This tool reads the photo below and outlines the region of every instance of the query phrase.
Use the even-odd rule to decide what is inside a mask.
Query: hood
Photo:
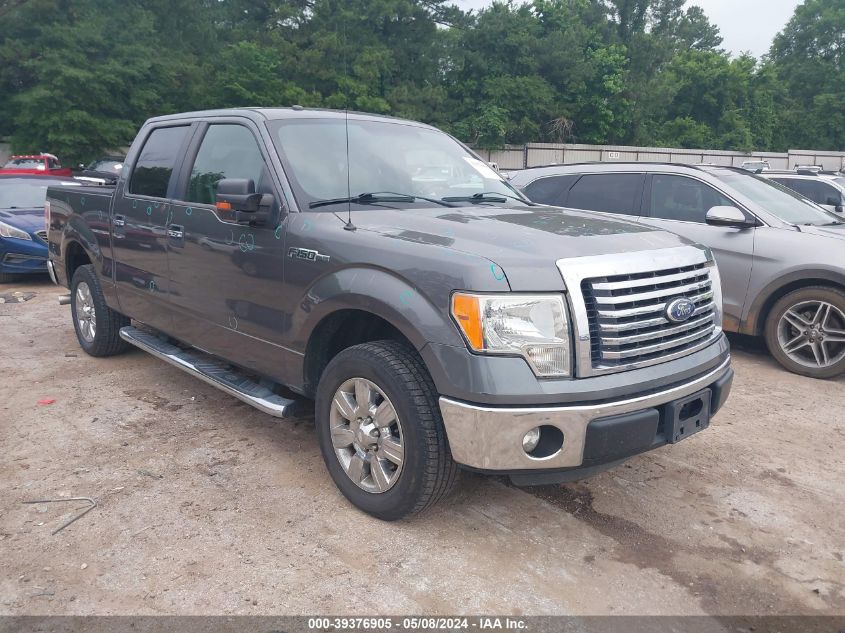
[[[544,206],[525,206],[503,207],[474,205],[458,208],[413,209],[371,209],[351,212],[353,224],[361,230],[374,231],[389,238],[433,245],[486,258],[503,269],[513,289],[539,289],[560,283],[560,276],[555,266],[557,259],[623,253],[676,247],[691,243],[675,234],[641,224],[584,211]]]
[[[45,226],[44,211],[43,207],[29,209],[0,209],[0,221],[4,222],[12,226],[26,231],[32,233],[39,230],[43,230]]]
[[[798,227],[801,232],[824,237],[828,237],[838,239],[845,239],[845,223],[839,225],[821,226],[802,226]]]

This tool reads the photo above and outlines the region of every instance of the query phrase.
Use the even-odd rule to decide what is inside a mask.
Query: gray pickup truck
[[[78,342],[92,356],[109,356],[136,346],[272,415],[283,418],[307,414],[313,401],[316,435],[329,472],[339,489],[357,507],[381,519],[396,520],[430,506],[452,487],[460,468],[507,475],[518,485],[554,483],[586,477],[638,453],[681,440],[706,427],[728,397],[733,375],[722,320],[719,274],[709,251],[668,232],[587,212],[534,205],[457,140],[429,126],[388,117],[295,108],[201,111],[150,119],[140,130],[114,186],[50,187],[46,206],[51,276],[67,288]]]

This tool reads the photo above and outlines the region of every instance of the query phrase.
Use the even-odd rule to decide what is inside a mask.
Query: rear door
[[[755,228],[736,228],[709,226],[706,222],[706,214],[713,206],[731,206],[739,208],[748,216],[753,217],[736,202],[707,183],[687,176],[672,174],[654,174],[649,176],[644,197],[642,222],[680,235],[690,240],[710,247],[714,254],[721,274],[726,327],[731,330],[737,330],[745,300],[753,263]]]
[[[187,158],[170,217],[167,243],[170,254],[170,275],[173,301],[176,312],[175,335],[186,342],[270,376],[279,375],[280,353],[273,345],[281,342],[283,326],[290,317],[283,310],[284,225],[280,224],[283,200],[266,148],[254,123],[248,120],[234,118],[212,123],[201,123]],[[256,226],[237,222],[230,212],[220,210],[215,206],[218,182],[225,178],[249,179],[254,182],[256,191],[272,202],[267,223]]]
[[[172,333],[171,306],[171,288],[168,262],[166,226],[172,213],[170,196],[192,131],[190,125],[183,124],[148,128],[143,144],[128,169],[126,179],[121,179],[116,188],[111,218],[112,230],[112,243],[117,289],[121,311],[127,315],[160,330]]]

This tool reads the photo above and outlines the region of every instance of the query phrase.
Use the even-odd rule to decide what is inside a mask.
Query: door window
[[[789,188],[807,198],[814,201],[814,194],[811,181],[802,179],[792,178],[773,178],[773,180]]]
[[[572,185],[577,178],[577,175],[565,175],[541,178],[531,183],[525,188],[524,192],[530,200],[538,203],[551,205],[560,204],[564,201],[569,190]]]
[[[621,174],[599,174],[582,176],[572,188],[566,201],[566,206],[573,208],[623,214],[638,215],[640,197],[644,178],[644,174]]]
[[[169,183],[177,157],[188,130],[188,125],[155,129],[148,137],[137,161],[130,180],[129,193],[166,199]]]
[[[187,196],[188,201],[204,204],[215,204],[218,181],[226,178],[251,179],[255,184],[257,193],[272,193],[272,188],[267,170],[261,152],[253,134],[244,126],[232,124],[218,124],[209,126],[198,152],[191,173]]]
[[[818,198],[817,202],[820,204],[832,206],[838,206],[843,204],[843,196],[841,192],[833,186],[822,181],[816,181],[815,183],[818,193]]]
[[[811,179],[785,178],[774,178],[773,180],[797,192],[806,198],[818,204],[836,206],[841,205],[842,195],[835,187],[820,180]]]
[[[716,206],[737,206],[733,202],[710,186],[696,180],[682,176],[658,174],[653,176],[649,204],[650,217],[701,223],[706,223],[706,217],[707,211]]]

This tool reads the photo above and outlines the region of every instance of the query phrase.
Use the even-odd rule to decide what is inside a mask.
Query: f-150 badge
[[[330,260],[330,256],[321,254],[315,250],[306,249],[295,247],[290,247],[288,253],[288,257],[298,259],[309,261],[327,262]]]

